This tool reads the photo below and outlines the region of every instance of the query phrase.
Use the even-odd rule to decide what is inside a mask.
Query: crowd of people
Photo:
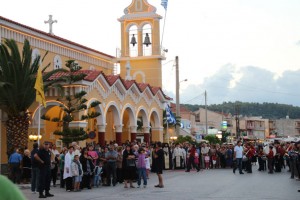
[[[39,193],[39,198],[45,198],[54,196],[50,191],[51,181],[54,188],[56,184],[59,175],[60,181],[60,187],[65,189],[68,192],[79,192],[83,189],[91,189],[92,187],[107,186],[114,186],[119,183],[124,183],[124,188],[147,187],[147,180],[149,177],[150,169],[158,175],[158,183],[155,187],[160,188],[164,188],[162,175],[164,166],[164,153],[161,142],[156,143],[150,147],[148,145],[134,142],[130,143],[128,142],[120,146],[113,142],[102,148],[98,145],[93,144],[89,144],[85,147],[80,147],[75,141],[69,147],[65,147],[59,152],[54,144],[46,142],[39,146],[35,142],[31,152],[27,149],[22,153],[21,149],[16,149],[14,153],[10,156],[9,161],[11,172],[11,178],[14,183],[20,183],[22,179],[24,184],[31,180],[31,189],[32,193]],[[137,181],[137,187],[133,184]]]
[[[38,192],[40,198],[52,197],[54,195],[49,192],[51,181],[54,188],[59,176],[60,180],[60,187],[65,189],[68,192],[72,191],[79,192],[83,189],[91,189],[92,187],[107,186],[113,186],[124,183],[124,188],[147,187],[147,181],[150,171],[155,172],[158,177],[158,183],[155,187],[160,188],[164,188],[162,173],[164,169],[183,170],[189,173],[193,167],[197,173],[201,170],[207,170],[219,168],[231,168],[234,174],[238,168],[239,174],[252,173],[252,165],[258,163],[258,171],[267,171],[271,174],[275,172],[281,172],[282,168],[287,168],[291,173],[291,178],[300,180],[300,142],[296,143],[281,143],[277,142],[266,145],[237,141],[236,145],[230,144],[209,144],[205,143],[197,144],[192,144],[187,142],[170,144],[158,142],[154,144],[150,145],[143,143],[128,141],[120,146],[113,142],[103,147],[96,144],[87,144],[86,147],[80,147],[75,141],[68,148],[65,147],[58,151],[55,145],[49,142],[45,142],[39,146],[35,142],[31,151],[27,149],[22,152],[18,149],[10,156],[9,161],[11,172],[11,180],[15,183],[20,183],[21,179],[25,183],[31,182],[31,189],[33,193]],[[133,185],[136,181],[137,185]]]

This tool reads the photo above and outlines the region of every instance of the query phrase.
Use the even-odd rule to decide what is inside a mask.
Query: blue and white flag
[[[161,5],[165,8],[163,9],[167,10],[168,2],[168,0],[161,0]]]
[[[166,115],[167,123],[170,124],[176,124],[176,120],[173,114],[170,109],[169,105],[167,105],[166,110]]]

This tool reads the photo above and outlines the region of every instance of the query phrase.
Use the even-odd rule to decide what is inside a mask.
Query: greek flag
[[[161,5],[165,8],[163,9],[167,10],[168,0],[161,0]]]
[[[170,124],[176,124],[176,120],[173,114],[170,109],[169,105],[167,105],[166,109],[166,113],[167,123]]]

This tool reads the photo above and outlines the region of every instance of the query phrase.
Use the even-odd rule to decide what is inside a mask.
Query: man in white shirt
[[[236,146],[234,148],[234,155],[233,160],[235,160],[236,164],[235,163],[233,170],[233,172],[234,174],[238,166],[239,170],[240,175],[241,174],[245,174],[242,171],[242,165],[243,151],[242,142],[240,141],[238,141]]]
[[[180,147],[178,143],[177,142],[175,149],[174,147],[172,158],[174,162],[174,169],[180,169],[184,168],[184,162],[183,162],[185,157],[184,154],[184,150],[181,148]]]
[[[66,191],[70,192],[72,189],[72,179],[71,166],[73,154],[73,150],[74,150],[73,146],[70,146],[69,149],[68,153],[65,156],[65,161],[64,172],[63,177],[66,183]]]

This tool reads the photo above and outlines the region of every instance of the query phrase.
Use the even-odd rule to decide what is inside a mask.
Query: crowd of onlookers
[[[163,152],[159,162],[155,163],[156,158],[158,153],[155,145],[150,145],[143,143],[128,141],[120,146],[113,142],[102,147],[96,144],[88,144],[84,147],[79,146],[75,141],[68,147],[63,147],[59,152],[55,145],[47,142],[38,147],[36,142],[31,150],[26,149],[22,152],[19,148],[10,156],[9,160],[11,175],[10,177],[14,183],[31,183],[31,189],[33,193],[39,190],[41,198],[52,195],[49,192],[50,179],[54,188],[56,186],[57,180],[60,179],[60,187],[66,189],[66,191],[80,191],[85,188],[90,189],[93,187],[106,186],[114,186],[119,183],[124,183],[124,188],[135,187],[133,182],[137,182],[137,187],[146,187],[150,171],[161,174],[163,169],[183,169],[188,173],[193,167],[196,171],[220,168],[232,168],[234,173],[239,164],[240,166],[240,174],[246,173],[252,173],[252,165],[258,163],[258,171],[267,171],[271,174],[274,172],[281,172],[282,168],[287,168],[291,173],[291,177],[299,180],[300,170],[300,158],[299,153],[300,147],[300,143],[293,143],[289,142],[283,143],[276,142],[268,144],[256,144],[252,142],[242,144],[242,141],[236,145],[230,143],[218,144],[209,144],[205,143],[197,144],[193,144],[186,142],[182,143],[162,144],[161,152]],[[43,188],[46,194],[41,194],[39,188],[42,183],[39,183],[41,173],[47,174],[48,171],[41,171],[45,165],[49,166],[49,176],[45,176],[49,184],[44,184]],[[163,187],[162,177],[158,175],[159,183],[156,187]],[[239,148],[242,154],[237,154]],[[46,152],[39,151],[46,148]]]

